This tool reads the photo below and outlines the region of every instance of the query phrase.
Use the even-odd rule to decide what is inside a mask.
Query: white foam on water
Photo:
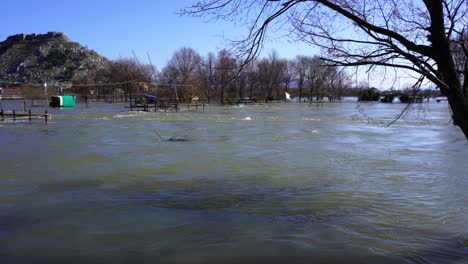
[[[307,121],[321,121],[321,119],[309,118],[302,118],[302,120]]]
[[[136,114],[123,114],[125,115],[121,114],[117,114],[112,117],[117,118],[123,118],[134,117],[138,115]]]

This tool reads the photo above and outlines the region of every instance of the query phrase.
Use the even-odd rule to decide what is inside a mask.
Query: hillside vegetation
[[[8,37],[6,41],[0,42],[0,82],[41,83],[47,82],[53,84],[70,82],[74,78],[87,72],[96,70],[106,64],[109,61],[95,52],[77,43],[72,41],[62,33],[56,32],[50,32],[46,34],[21,34]]]

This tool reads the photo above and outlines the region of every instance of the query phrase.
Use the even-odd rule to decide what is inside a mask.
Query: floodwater
[[[447,104],[430,102],[417,107],[392,127],[383,126],[394,118],[405,105],[399,104],[362,104],[363,114],[356,110],[356,102],[327,104],[283,103],[241,106],[211,106],[206,110],[159,113],[128,112],[121,104],[94,104],[89,110],[80,105],[73,109],[48,109],[54,118],[47,126],[41,120],[0,123],[0,263],[329,263],[468,263],[468,144],[459,130],[451,124]],[[17,102],[3,102],[2,108],[7,109]]]

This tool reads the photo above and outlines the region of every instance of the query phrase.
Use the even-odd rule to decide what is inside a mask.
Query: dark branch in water
[[[171,137],[166,141],[175,142],[185,142],[190,141],[189,139],[176,137]]]
[[[190,140],[186,138],[174,137],[170,137],[166,139],[165,139],[155,130],[152,131],[159,137],[161,141],[178,142],[185,142],[190,141]]]
[[[162,140],[164,140],[162,136],[155,130],[153,132]]]

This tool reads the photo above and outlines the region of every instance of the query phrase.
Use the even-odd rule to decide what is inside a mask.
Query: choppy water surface
[[[355,103],[311,105],[291,103],[236,107],[212,106],[206,111],[181,111],[177,113],[151,113],[129,112],[120,105],[96,105],[88,110],[79,105],[76,109],[52,109],[53,119],[47,126],[39,122],[0,123],[0,262],[65,263],[77,262],[96,263],[207,263],[246,262],[285,263],[289,262],[430,263],[468,263],[468,144],[459,130],[449,124],[447,104],[424,103],[424,110],[413,111],[394,126],[385,127],[380,124],[390,121],[403,105],[364,104],[365,113],[373,117],[370,124],[357,112]]]

